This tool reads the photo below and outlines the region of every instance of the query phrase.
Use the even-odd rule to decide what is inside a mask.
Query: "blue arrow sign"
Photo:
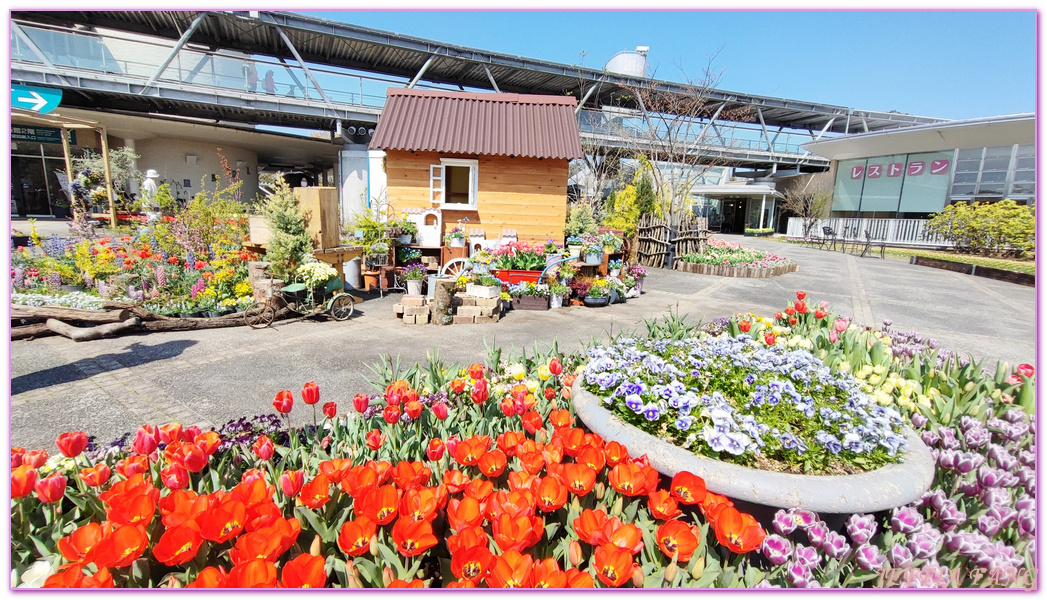
[[[11,84],[11,108],[20,108],[43,114],[50,113],[59,106],[62,96],[62,90]]]

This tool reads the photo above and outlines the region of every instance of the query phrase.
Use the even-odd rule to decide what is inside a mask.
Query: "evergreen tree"
[[[306,216],[293,191],[281,177],[276,180],[273,193],[264,204],[262,210],[269,228],[269,240],[265,258],[271,263],[270,270],[277,276],[289,282],[295,270],[303,261],[304,255],[311,253],[313,248],[311,239],[306,229]]]

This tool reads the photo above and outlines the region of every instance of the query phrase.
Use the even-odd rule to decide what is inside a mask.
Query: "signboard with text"
[[[951,178],[953,152],[946,151],[903,155],[893,155],[842,161],[838,163],[833,207],[834,211],[887,212],[934,212],[942,209]]]
[[[16,142],[20,141],[58,144],[62,144],[61,135],[61,129],[57,128],[13,125],[11,127],[11,140]],[[76,145],[76,134],[75,130],[69,130],[69,144]]]

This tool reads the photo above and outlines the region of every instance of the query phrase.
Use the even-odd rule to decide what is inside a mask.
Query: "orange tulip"
[[[629,459],[629,453],[627,448],[618,442],[612,441],[607,444],[604,449],[607,465],[615,466]]]
[[[222,442],[221,438],[215,431],[208,431],[194,436],[193,443],[208,456],[212,456]]]
[[[275,588],[277,584],[277,572],[274,562],[256,559],[234,566],[229,575],[229,587],[248,588]]]
[[[532,546],[540,540],[544,532],[544,522],[540,517],[532,516],[525,516],[513,517],[504,513],[492,522],[492,536],[495,542],[503,551],[512,550],[521,551]]]
[[[327,575],[325,567],[325,558],[321,556],[316,556],[309,554],[300,554],[283,565],[279,587],[286,588],[322,588],[326,586]],[[303,387],[303,398],[307,390]]]
[[[419,579],[415,579],[409,582],[399,579],[395,579],[386,587],[389,589],[394,589],[405,588],[409,589],[420,588],[425,588],[424,580]]]
[[[526,453],[518,453],[517,458],[520,462],[522,468],[528,473],[532,475],[536,475],[541,471],[545,464],[544,455],[540,452],[530,452]]]
[[[639,528],[632,524],[623,524],[614,519],[613,522],[608,522],[605,526],[603,532],[603,539],[619,548],[628,552],[634,555],[644,548],[643,535]]]
[[[699,543],[697,536],[690,526],[678,520],[668,520],[658,528],[655,535],[659,548],[667,557],[671,558],[677,553],[677,560],[683,563],[689,562]]]
[[[159,436],[162,443],[169,445],[176,441],[181,441],[183,429],[182,425],[178,423],[170,423],[159,427]]]
[[[738,554],[747,553],[760,547],[765,537],[765,532],[756,520],[750,515],[746,513],[741,513],[733,507],[724,507],[718,513],[713,525],[717,540],[731,551]]]
[[[267,532],[256,531],[254,532],[246,533],[237,538],[235,546],[229,552],[230,559],[234,565],[239,565],[250,561],[259,559],[271,562],[275,562],[282,553],[282,538],[278,535],[271,535]]]
[[[33,492],[37,480],[38,474],[36,470],[31,468],[27,463],[11,470],[11,495],[12,499],[23,498]]]
[[[275,494],[276,488],[267,484],[263,478],[257,478],[249,481],[246,480],[233,488],[228,496],[243,503],[245,507],[249,509],[262,504],[270,502]]]
[[[487,451],[487,446],[482,439],[475,436],[458,443],[453,453],[455,461],[464,466],[476,466]]]
[[[525,555],[515,550],[509,550],[496,557],[494,563],[485,579],[488,586],[492,588],[530,588],[532,580],[533,560],[529,555]]]
[[[477,545],[469,547],[453,553],[451,561],[451,570],[459,579],[467,580],[475,584],[487,575],[495,560],[493,555],[486,546]]]
[[[620,587],[632,578],[635,567],[632,555],[610,543],[606,543],[597,547],[593,556],[594,565],[599,579],[605,584],[614,587]]]
[[[339,547],[349,555],[353,557],[360,556],[368,552],[370,540],[376,534],[376,526],[374,522],[365,517],[358,517],[357,519],[345,522],[342,527],[337,542]]]
[[[679,516],[682,512],[678,505],[677,501],[667,490],[657,490],[650,493],[648,497],[648,507],[653,517],[659,520],[668,520]]]
[[[201,535],[204,539],[218,543],[224,542],[238,535],[246,522],[246,508],[243,502],[231,499],[219,504],[200,514],[196,519]]]
[[[58,548],[64,558],[70,562],[93,562],[92,550],[103,539],[105,532],[102,525],[97,523],[88,523],[78,528],[58,541]]]
[[[554,558],[547,558],[534,564],[532,575],[532,588],[567,588],[567,575],[560,567]]]
[[[644,471],[639,467],[631,463],[620,463],[612,468],[608,476],[608,481],[614,489],[626,496],[635,496],[640,494],[646,492],[648,483],[645,477]]]
[[[353,467],[352,461],[348,459],[336,458],[321,462],[319,465],[319,471],[325,475],[332,484],[338,484],[344,481],[345,478]]]
[[[459,530],[457,534],[448,537],[447,542],[448,550],[452,556],[465,549],[475,546],[482,546],[486,548],[488,546],[489,538],[484,530],[480,525],[474,526],[466,526]]]
[[[494,491],[494,486],[492,482],[482,479],[476,479],[472,481],[465,487],[464,492],[465,496],[473,498],[482,503]]]
[[[46,463],[49,457],[47,451],[40,449],[42,450],[29,451],[25,456],[24,463],[29,465],[31,468],[38,469]]]
[[[94,575],[88,576],[83,573],[83,565],[79,563],[71,563],[60,566],[55,574],[48,577],[42,587],[47,588],[113,588],[114,584],[112,576],[107,568],[101,568]]]
[[[373,468],[366,465],[359,465],[351,468],[345,473],[341,481],[341,488],[355,499],[360,497],[368,492],[377,488],[379,479],[377,471]]]
[[[526,471],[511,471],[507,479],[507,482],[510,490],[527,490],[534,491],[539,479]]]
[[[199,532],[191,526],[181,525],[166,530],[152,549],[153,555],[158,561],[169,566],[181,565],[193,559],[196,555],[203,540]]]
[[[604,453],[592,445],[587,445],[581,449],[576,458],[576,463],[585,465],[592,469],[598,473],[602,471],[606,465]]]
[[[573,423],[573,418],[568,410],[554,410],[549,413],[548,421],[553,425],[555,429],[570,427]]]
[[[391,537],[398,552],[405,557],[416,556],[425,552],[437,544],[438,540],[433,534],[432,526],[426,521],[417,521],[406,518],[401,518],[393,525]]]
[[[449,493],[456,494],[465,488],[471,481],[465,474],[458,470],[451,470],[444,473],[443,482],[446,486]]]
[[[678,473],[673,477],[670,489],[673,496],[680,502],[689,505],[693,505],[701,503],[706,494],[706,486],[704,480],[697,476],[687,471],[683,471]]]
[[[514,518],[522,516],[529,516],[534,514],[537,503],[537,496],[529,490],[514,490],[508,491],[500,490],[493,493],[486,503],[485,514],[489,521],[493,521],[503,514],[507,514]]]
[[[94,563],[100,568],[127,567],[141,556],[149,542],[147,535],[143,527],[135,525],[124,525],[116,528],[102,539],[94,549]]]
[[[519,446],[526,437],[522,432],[514,431],[507,431],[498,435],[496,439],[496,446],[508,457],[512,457],[516,455]]]
[[[229,574],[226,573],[222,567],[217,567],[210,566],[203,569],[194,581],[185,586],[187,589],[194,588],[223,588],[230,587],[232,584]]]
[[[593,510],[588,508],[583,510],[580,516],[574,520],[573,525],[576,533],[581,540],[591,545],[597,545],[594,540],[594,536],[598,535],[602,535],[602,531],[608,519],[606,514],[602,509]]]
[[[157,503],[151,495],[147,493],[127,494],[111,498],[107,511],[107,516],[113,523],[128,525],[132,524],[145,526],[151,523],[155,515]]]
[[[571,568],[566,572],[567,582],[567,587],[572,588],[594,588],[594,582],[591,575],[587,572],[581,571],[575,568]]]
[[[561,462],[564,454],[562,441],[555,437],[551,442],[544,445],[541,449],[545,463],[547,465],[557,464]]]
[[[712,492],[707,492],[705,496],[699,505],[705,517],[710,521],[714,519],[716,514],[723,508],[729,506],[733,507],[733,502],[726,497]]]
[[[80,475],[81,480],[87,485],[91,487],[101,487],[108,481],[111,474],[111,469],[104,463],[100,463],[93,467],[87,467],[81,470]]]
[[[147,472],[149,468],[149,460],[148,456],[142,455],[132,455],[118,462],[116,466],[117,473],[124,477],[129,479],[137,474],[142,474]]]
[[[564,486],[553,477],[548,476],[541,479],[536,492],[538,498],[537,505],[544,512],[552,512],[561,508],[566,504],[568,496],[568,488]]]
[[[366,438],[366,445],[372,450],[376,451],[380,449],[386,438],[385,434],[382,434],[379,429],[375,429],[367,433]]]
[[[420,462],[412,462],[400,461],[393,470],[393,478],[397,486],[402,490],[406,491],[421,485],[426,485],[429,481],[431,477],[431,470]]]
[[[577,496],[584,497],[591,491],[595,484],[596,480],[597,471],[584,464],[567,464],[563,466],[563,479],[570,492]]]
[[[500,449],[495,449],[489,451],[483,455],[478,464],[481,471],[487,476],[493,478],[500,476],[507,466],[507,457]]]
[[[474,498],[468,496],[461,499],[451,499],[448,504],[447,511],[447,517],[448,523],[455,531],[460,533],[468,528],[480,525],[483,521],[483,514],[481,510],[479,502]]]
[[[529,434],[534,435],[538,430],[543,428],[542,417],[537,411],[531,410],[523,414],[521,417],[523,427]]]
[[[313,509],[317,509],[325,505],[330,499],[330,483],[327,477],[321,473],[316,476],[309,482],[303,486],[299,498],[304,506]]]
[[[574,428],[566,429],[558,429],[554,435],[558,437],[563,444],[563,451],[567,456],[576,457],[585,445],[585,432],[580,428]]]
[[[386,484],[390,480],[391,476],[392,464],[388,461],[379,461],[369,460],[364,465],[375,470],[378,478],[376,484],[379,486]]]
[[[436,517],[439,504],[438,488],[416,487],[404,493],[400,504],[399,513],[404,517],[419,521],[433,521]]]
[[[304,485],[304,471],[297,470],[297,471],[292,470],[283,472],[279,479],[280,488],[284,495],[289,498],[294,498],[300,493]]]
[[[467,373],[470,378],[475,380],[483,378],[485,373],[485,369],[483,365],[475,363],[468,366]]]
[[[354,512],[373,521],[378,525],[387,525],[397,517],[400,493],[393,485],[387,485],[375,489],[362,496],[354,505]]]

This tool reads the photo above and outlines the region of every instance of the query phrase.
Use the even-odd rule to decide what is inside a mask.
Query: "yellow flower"
[[[869,377],[869,383],[874,386],[879,384],[882,380],[882,378],[878,375],[875,374]]]
[[[845,361],[839,364],[838,369],[839,370],[843,372],[847,372],[850,371],[851,367],[849,363]]]
[[[538,382],[530,379],[523,383],[527,388],[529,392],[534,393],[538,388]]]
[[[546,381],[551,375],[551,374],[547,365],[541,365],[538,369],[538,376],[541,381]]]
[[[521,364],[517,363],[510,366],[509,371],[510,376],[517,381],[521,381],[525,378],[526,374],[526,368]]]

